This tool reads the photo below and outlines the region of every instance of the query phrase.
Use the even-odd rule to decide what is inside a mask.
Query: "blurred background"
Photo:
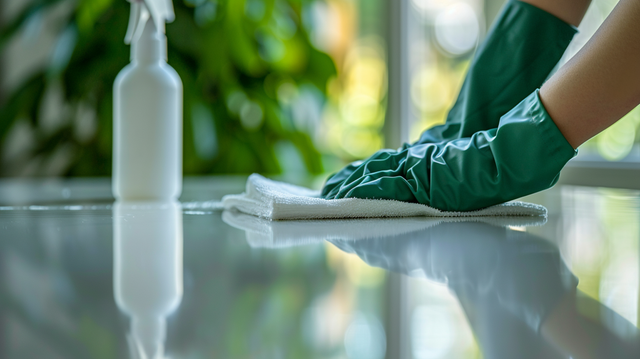
[[[382,147],[393,147],[417,138],[424,129],[443,122],[458,92],[473,52],[502,5],[502,0],[174,0],[176,20],[167,26],[169,62],[179,73],[184,84],[184,171],[186,175],[248,173],[315,175],[331,173],[352,160],[366,157]],[[129,3],[123,0],[0,0],[0,176],[109,176],[111,171],[112,117],[112,86],[115,76],[129,61],[129,48],[123,41],[129,15]],[[640,111],[634,110],[624,119],[583,146],[579,160],[638,162],[640,156],[638,134]],[[617,2],[613,0],[594,0],[563,62],[572,56],[590,37]]]
[[[170,65],[178,71],[184,84],[184,171],[186,175],[260,173],[322,177],[353,160],[367,156],[383,146],[394,147],[418,137],[422,130],[442,122],[454,101],[473,53],[503,4],[499,0],[173,0],[177,20],[167,26]],[[442,284],[386,273],[327,243],[289,252],[246,250],[243,234],[223,224],[219,217],[188,214],[185,223],[185,300],[171,332],[168,347],[188,358],[206,357],[204,353],[217,353],[224,357],[249,357],[258,348],[272,348],[273,358],[285,351],[298,357],[349,358],[482,358],[480,347],[457,300]],[[71,176],[109,176],[111,171],[112,84],[116,74],[129,62],[129,47],[123,43],[130,6],[125,0],[0,0],[0,177]],[[51,348],[37,340],[45,335],[82,341],[84,347],[76,357],[110,358],[121,347],[125,337],[113,337],[110,330],[126,328],[112,299],[111,211],[105,211],[96,219],[65,214],[61,233],[39,223],[58,224],[42,213],[12,219],[21,229],[4,236],[22,240],[0,241],[4,286],[0,301],[27,308],[23,318],[0,313],[23,341],[15,345],[21,349]],[[551,207],[548,225],[525,230],[556,241],[566,265],[580,278],[579,289],[591,298],[597,299],[636,327],[640,321],[640,205],[637,191],[558,186],[557,206]],[[584,145],[575,161],[597,163],[596,170],[613,177],[602,164],[640,164],[639,138],[640,113],[637,108],[615,125]],[[587,41],[615,5],[616,0],[594,0],[563,61],[568,60]],[[291,328],[298,336],[280,336],[272,330],[275,321]],[[627,327],[597,311],[587,312],[594,317],[603,317],[615,332]],[[30,330],[28,321],[56,324],[44,334]],[[569,218],[553,208],[573,208]],[[54,306],[66,300],[70,304],[66,310]],[[42,256],[48,258],[48,266],[39,265]]]

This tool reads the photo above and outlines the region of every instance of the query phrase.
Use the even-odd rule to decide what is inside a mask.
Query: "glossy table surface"
[[[391,358],[395,359],[480,358],[640,358],[639,310],[640,306],[640,195],[637,191],[560,186],[525,199],[548,207],[548,218],[474,218],[462,221],[423,218],[271,222],[239,213],[217,211],[214,201],[226,194],[243,192],[244,177],[186,178],[181,203],[112,203],[109,179],[0,181],[0,359],[61,358]]]

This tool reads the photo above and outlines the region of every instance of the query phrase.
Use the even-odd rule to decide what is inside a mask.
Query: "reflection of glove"
[[[501,270],[495,278],[496,285],[492,292],[497,298],[498,303],[525,323],[535,332],[539,332],[540,327],[550,312],[567,293],[576,289],[579,280],[567,267],[562,259],[557,247],[553,244],[535,237],[527,233],[514,231],[510,233],[509,244],[503,248],[501,255]]]
[[[500,203],[551,187],[557,180],[559,172],[569,159],[575,155],[575,151],[563,136],[549,116],[541,103],[537,90],[501,118],[498,128],[475,133],[472,137],[437,143],[429,143],[406,146],[396,151],[382,150],[358,165],[353,165],[328,180],[321,195],[328,199],[354,197],[361,198],[390,199],[422,203],[443,210],[470,211]]]
[[[540,87],[553,68],[560,59],[575,33],[575,28],[552,15],[532,5],[518,1],[508,1],[482,45],[477,50],[457,100],[447,117],[446,124],[432,128],[424,132],[417,143],[432,143],[472,136],[476,132],[497,127],[499,118],[516,105],[531,92]]]
[[[351,240],[329,240],[343,251],[356,254],[369,265],[409,275],[422,275],[432,280],[446,284],[456,295],[467,313],[476,313],[475,320],[486,317],[491,323],[491,330],[509,323],[514,315],[537,333],[544,319],[566,293],[576,289],[577,279],[565,265],[556,246],[552,243],[530,234],[493,226],[485,223],[464,222],[460,223],[443,223],[421,231],[397,236],[355,241]],[[504,336],[499,336],[505,343]]]

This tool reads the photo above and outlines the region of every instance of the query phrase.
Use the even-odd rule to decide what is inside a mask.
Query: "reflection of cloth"
[[[541,225],[546,222],[545,217],[503,217],[425,218],[418,217],[408,218],[348,219],[318,220],[272,221],[234,211],[225,211],[221,218],[228,224],[246,232],[247,242],[253,247],[281,248],[322,242],[326,240],[344,240],[349,241],[365,239],[378,239],[402,236],[409,236],[413,233],[422,233],[426,229],[445,222],[469,221],[486,223],[498,226],[524,226]]]
[[[377,200],[353,198],[330,200],[319,198],[319,192],[305,188],[267,179],[254,173],[249,178],[246,185],[246,192],[239,195],[228,195],[223,198],[224,209],[237,209],[238,211],[264,218],[277,220],[296,219],[349,218],[415,217],[421,216],[430,217],[466,217],[489,216],[545,216],[547,211],[543,206],[516,201],[502,204],[471,212],[445,212],[423,204],[403,202],[391,200]]]

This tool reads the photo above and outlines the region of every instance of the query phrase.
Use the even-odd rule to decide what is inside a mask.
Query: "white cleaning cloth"
[[[237,195],[228,195],[222,198],[222,202],[225,209],[235,209],[241,212],[272,220],[348,218],[416,217],[420,216],[433,217],[466,217],[489,216],[546,216],[547,211],[545,207],[529,203],[514,201],[490,207],[476,211],[464,212],[442,211],[426,205],[390,200],[363,199],[353,198],[326,200],[320,197],[320,193],[306,188],[267,179],[257,174],[252,174],[248,179],[245,193]]]
[[[281,248],[318,243],[328,240],[357,240],[406,236],[423,231],[428,228],[447,222],[481,222],[501,227],[512,226],[522,227],[543,225],[546,221],[545,217],[536,216],[522,217],[488,217],[451,217],[427,218],[421,217],[403,218],[349,219],[280,221],[273,221],[234,211],[223,211],[222,218],[224,222],[234,227],[245,231],[247,241],[251,247]]]

